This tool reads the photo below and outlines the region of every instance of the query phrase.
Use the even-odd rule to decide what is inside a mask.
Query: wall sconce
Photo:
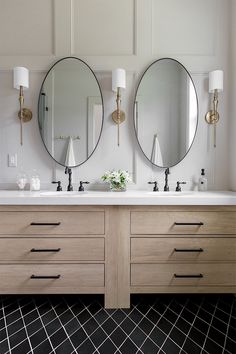
[[[112,70],[112,91],[113,91],[118,94],[117,95],[116,102],[117,106],[117,110],[116,110],[112,113],[112,117],[113,121],[117,124],[118,128],[118,136],[117,134],[118,142],[118,147],[120,144],[120,125],[125,119],[125,114],[124,112],[120,110],[121,102],[121,89],[125,89],[126,87],[126,74],[124,69],[119,69]]]
[[[24,95],[23,90],[29,88],[29,71],[27,68],[21,67],[16,67],[13,69],[14,83],[14,88],[20,91],[19,94],[20,111],[18,112],[18,116],[20,120],[20,124],[21,128],[20,133],[20,144],[23,145],[23,128],[22,126],[23,122],[29,122],[32,118],[32,112],[30,109],[26,108],[23,107],[24,103]]]
[[[223,91],[223,71],[221,70],[216,70],[209,73],[209,93],[213,93],[213,109],[208,112],[205,116],[205,119],[208,124],[213,124],[214,128],[214,147],[216,147],[216,125],[220,118],[218,110],[218,93]]]

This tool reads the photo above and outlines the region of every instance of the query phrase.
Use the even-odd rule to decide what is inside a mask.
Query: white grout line
[[[198,304],[198,309],[195,315],[194,313],[194,317],[195,316],[192,323],[191,324],[190,328],[187,333],[184,341],[181,347],[181,350],[185,350],[183,348],[187,340],[188,339],[192,340],[189,336],[191,329],[195,326],[193,326],[195,321],[197,318],[197,316],[201,308],[204,301],[204,297],[203,297],[201,302],[199,306]],[[199,348],[201,348],[195,341],[194,343],[198,345]]]
[[[168,338],[170,338],[170,340],[172,340],[181,350],[181,346],[174,342],[170,337],[170,335],[172,331],[175,327],[175,325],[180,317],[185,308],[186,304],[189,302],[189,298],[186,299],[188,300],[186,300],[184,305],[177,318],[173,324],[173,325],[165,339],[160,348],[157,354],[159,354],[161,350],[164,351],[163,348]],[[158,327],[158,322],[157,325]]]
[[[165,303],[164,305],[166,308],[162,314],[161,314],[154,308],[153,307],[154,305],[150,306],[148,310],[145,315],[137,308],[137,304],[128,314],[126,312],[121,309],[125,316],[123,320],[118,324],[112,317],[117,310],[113,311],[111,314],[107,311],[105,310],[108,316],[100,325],[94,316],[89,310],[89,306],[91,306],[91,303],[87,306],[80,301],[82,303],[83,307],[79,313],[76,316],[72,310],[73,308],[76,304],[72,304],[72,306],[69,305],[65,299],[63,301],[65,302],[68,308],[60,314],[60,316],[56,314],[57,318],[58,318],[63,314],[69,309],[72,313],[74,317],[63,326],[63,325],[60,320],[60,322],[64,328],[70,321],[71,321],[75,318],[78,322],[80,326],[84,331],[87,336],[87,338],[75,349],[78,349],[86,340],[90,339],[89,337],[100,327],[106,336],[106,339],[97,347],[93,353],[99,353],[98,348],[101,347],[104,342],[109,338],[109,339],[115,346],[117,348],[116,353],[121,353],[119,349],[127,339],[128,338],[131,340],[134,345],[138,348],[137,352],[140,351],[144,354],[138,346],[134,343],[130,337],[134,331],[138,326],[138,324],[133,321],[132,318],[129,317],[131,313],[135,310],[135,311],[139,311],[141,313],[142,317],[138,323],[139,323],[145,318],[153,324],[154,326],[153,328],[148,335],[139,327],[140,330],[144,333],[146,338],[142,344],[143,345],[147,339],[148,338],[158,347],[158,346],[150,337],[150,336],[156,325],[158,328],[158,323],[171,304],[173,300],[167,305]],[[110,337],[115,331],[119,326],[126,336],[126,339],[118,346],[112,341]],[[36,308],[26,314],[25,316],[29,315],[28,314],[36,309],[39,315],[39,319],[40,319],[42,323],[46,333],[48,337],[37,346],[36,348],[40,345],[47,340],[50,342],[50,340],[45,327],[42,321],[43,316],[45,315],[53,309],[56,313],[55,308],[59,306],[61,303],[57,304],[59,305],[53,306],[50,301],[50,303],[53,308],[46,312],[41,316],[39,313],[38,308],[39,308],[44,305],[47,301],[37,307],[37,306],[34,299],[34,303],[36,307]],[[102,325],[110,318],[115,322],[116,326],[116,327],[107,337],[107,334],[104,329],[103,331]],[[96,322],[97,322],[98,326],[89,336],[84,328],[84,326],[87,322],[91,320],[92,317]],[[135,324],[135,326],[132,331],[128,335],[120,326],[127,318]],[[86,308],[89,313],[90,313],[90,317],[83,325],[78,321],[77,317],[81,312],[85,310]],[[154,323],[148,318],[146,316],[151,309],[152,309],[156,312],[161,316],[156,324]],[[179,314],[174,311],[175,310],[169,309],[174,313],[178,316],[178,317],[175,322],[168,335],[160,329],[168,338],[173,328],[177,328],[179,330],[186,336],[186,332],[185,334],[181,329],[176,326],[175,325],[180,316],[180,314],[185,308],[186,302],[185,305],[179,304],[183,307]],[[195,317],[193,322],[193,324],[197,317],[198,318],[207,323],[206,321],[205,321],[201,318],[197,316],[201,307],[197,304],[195,305],[199,308],[196,314],[194,313],[190,310],[186,308],[190,313],[194,314]],[[53,351],[52,349],[51,353],[55,353],[55,349],[57,348],[68,339],[70,340],[68,335],[67,334],[66,329],[65,332],[67,336],[68,337],[55,348],[54,349],[52,345]],[[188,334],[193,326],[194,325],[184,319],[184,321],[185,321],[191,325]],[[213,320],[215,312],[216,312],[217,304],[213,315],[209,313],[212,317],[212,321]],[[94,314],[97,315],[100,311],[104,310],[102,307]],[[20,311],[23,321],[24,325],[25,323],[23,317],[24,319],[24,317],[21,310]],[[6,317],[7,316],[5,316],[4,321],[6,329],[7,331]],[[7,337],[10,351],[9,335],[8,331],[7,333],[8,337]],[[159,352],[164,349],[161,349],[166,341],[167,337],[159,350]],[[22,308],[30,303],[29,301],[29,303],[22,305],[24,306],[19,306],[19,309]],[[41,328],[38,331],[34,332],[31,336],[27,336],[28,339],[33,335],[38,332]],[[61,329],[61,327],[51,334],[52,335]],[[55,317],[53,320],[48,322],[46,326],[55,320]],[[231,308],[231,314],[234,304],[234,303],[232,303]],[[2,306],[3,310],[3,315],[5,315],[4,307],[5,306]],[[37,319],[24,326],[24,327],[36,321]],[[21,342],[19,343],[14,348],[21,344],[26,338]],[[11,324],[14,323],[20,319],[20,318],[15,321],[11,322]],[[74,334],[78,329],[76,329],[70,336]],[[191,339],[199,348],[200,346]],[[94,347],[95,346],[91,340],[90,341]],[[5,308],[11,305],[12,304],[8,304]],[[167,321],[171,323],[167,318],[165,318]],[[175,344],[179,346],[179,345],[172,340]],[[205,333],[204,333],[199,330],[199,331],[205,335]],[[229,328],[229,321],[227,325]],[[210,326],[214,329],[216,327]],[[220,346],[219,344],[215,342],[218,346]],[[226,349],[225,352],[229,353]],[[14,310],[12,313],[16,311],[18,310]],[[219,298],[217,303],[218,305],[219,300]],[[203,301],[203,299],[201,304],[202,306]],[[218,309],[222,311],[219,307]],[[209,328],[208,330],[207,334],[208,332],[209,334]],[[13,334],[13,335],[18,332],[18,331]],[[73,348],[76,348],[73,346],[72,344]],[[225,335],[227,334],[222,333]],[[5,338],[3,341],[6,340]],[[218,330],[217,327],[216,330]],[[28,334],[27,331],[26,334]],[[182,351],[184,351],[183,348]],[[75,353],[74,350],[73,353]],[[214,317],[217,318],[219,317]],[[31,342],[30,345],[31,347]]]
[[[38,314],[40,320],[42,324],[42,326],[48,338],[47,338],[52,348],[53,348],[53,346],[47,331],[42,320],[42,318],[39,311],[38,310],[37,306],[35,302],[35,299],[33,299],[34,305],[35,303],[36,310]]]
[[[53,310],[56,315],[56,317],[59,321],[61,325],[61,328],[59,329],[63,328],[63,330],[64,330],[67,337],[67,338],[71,344],[74,350],[76,350],[76,349],[72,341],[71,340],[70,336],[68,336],[65,328],[60,318],[56,312],[54,307],[49,298],[49,302]],[[68,310],[69,309],[65,310],[68,311]],[[61,343],[60,344],[61,346]]]
[[[232,314],[234,306],[234,302],[232,302],[230,313],[229,319],[226,332],[225,337],[225,339],[223,349],[223,353],[227,350],[225,349],[228,335],[228,334],[230,326],[230,322],[232,317]]]
[[[23,326],[25,330],[26,334],[26,339],[27,339],[31,350],[33,351],[32,345],[30,339],[29,340],[28,330],[27,330],[24,318],[21,307],[19,303],[20,302],[18,302],[20,314],[21,314],[21,319],[23,323]],[[24,339],[23,343],[25,341]]]
[[[27,316],[28,314],[28,313],[25,315],[22,314],[22,317],[20,317],[16,320],[12,322],[8,325],[8,327],[12,325],[14,323],[15,323],[21,319]],[[9,338],[13,336],[19,332],[20,332],[22,328],[20,328],[20,329],[16,331],[9,336]],[[36,319],[28,323],[26,326],[28,326],[37,321],[40,318],[36,318]],[[42,315],[42,317],[51,311],[52,309],[50,308],[49,310]],[[48,302],[46,302],[42,304],[37,307],[39,309],[46,303]],[[41,328],[35,332],[31,335],[30,336],[30,337],[36,333],[41,330]],[[34,308],[31,312],[36,311],[36,308]],[[0,342],[0,344],[5,340],[5,339]],[[56,306],[60,306],[60,304],[59,304]],[[52,322],[51,320],[49,323]],[[20,343],[22,343],[21,341]],[[19,308],[20,310],[20,307]]]
[[[20,317],[18,318],[10,323],[9,325],[8,323],[8,327],[15,323],[20,319],[22,318]],[[24,317],[28,315],[30,313],[36,310],[37,309],[34,309],[25,315],[23,315]],[[18,331],[17,331],[10,335],[10,337],[16,333],[20,331],[19,329]],[[36,321],[38,318],[34,320],[28,324],[28,325]],[[41,305],[37,308],[39,308],[43,305]],[[19,310],[20,306],[19,308],[16,310]],[[44,305],[46,303],[45,301]],[[8,316],[7,314],[6,318]],[[0,344],[2,342],[1,340]],[[48,311],[49,312],[51,309]]]
[[[208,339],[208,335],[211,327],[212,327],[212,324],[214,317],[217,307],[217,305],[219,301],[219,298],[215,306],[215,308],[213,312],[211,320],[209,324],[209,326],[207,332],[205,336],[204,342],[202,346],[202,349],[200,353],[201,354],[204,352],[206,352],[206,349],[204,348],[207,340]],[[218,343],[216,344],[219,346],[221,346]]]
[[[9,353],[10,349],[10,345],[9,336],[8,329],[6,321],[5,312],[2,299],[1,298],[3,313],[3,317],[5,325],[6,332],[7,336],[7,339],[9,350],[7,353]]]
[[[90,304],[87,306],[84,305],[84,308],[89,312],[92,317],[90,317],[88,321],[86,321],[83,325],[78,321],[80,323],[81,327],[82,328],[92,343],[92,344],[95,348],[95,351],[92,352],[95,353],[99,350],[97,349],[111,336],[107,336],[107,334],[103,328],[102,327],[102,326],[108,319],[112,317],[112,315],[115,311],[110,315],[105,309],[106,314],[107,313],[108,316],[100,325],[96,319],[89,310],[89,308]],[[95,333],[98,328],[101,328],[105,335],[106,335],[106,339],[96,348],[94,344],[89,337],[91,337],[93,333]],[[84,325],[92,318],[97,322],[98,326],[89,336],[88,335],[84,327]],[[77,350],[87,339],[87,338],[75,349]],[[114,345],[117,348],[116,344],[110,338],[110,340]],[[102,307],[96,314],[104,309]],[[76,316],[75,315],[72,310],[71,310],[74,316]],[[114,332],[112,330],[112,332],[110,335]],[[115,330],[117,328],[116,326]]]

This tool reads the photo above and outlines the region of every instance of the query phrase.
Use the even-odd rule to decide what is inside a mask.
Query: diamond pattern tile
[[[232,295],[136,295],[132,297],[132,304],[130,309],[105,310],[102,296],[80,295],[72,296],[0,296],[0,354],[116,354],[236,354],[236,298]]]

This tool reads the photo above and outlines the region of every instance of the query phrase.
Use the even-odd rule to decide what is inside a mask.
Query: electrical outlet
[[[17,154],[11,155],[12,154],[8,154],[8,167],[17,167]]]

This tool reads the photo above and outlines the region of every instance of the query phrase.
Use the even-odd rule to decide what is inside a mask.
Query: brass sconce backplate
[[[211,110],[205,115],[205,119],[208,124],[216,124],[219,120],[219,113],[217,111]]]
[[[22,116],[22,120],[24,123],[28,122],[32,119],[33,115],[31,110],[27,108],[23,108],[22,110],[22,114],[21,111],[18,112],[18,116],[20,120],[21,118]]]
[[[113,121],[117,124],[119,124],[125,121],[125,113],[122,111],[120,111],[120,118],[118,118],[118,110],[117,110],[112,113],[112,117]]]

